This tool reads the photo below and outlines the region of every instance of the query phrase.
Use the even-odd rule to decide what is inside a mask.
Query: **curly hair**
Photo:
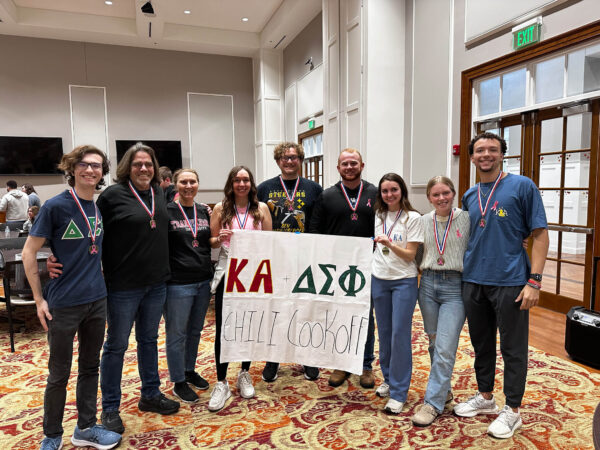
[[[507,145],[505,140],[497,134],[489,132],[483,132],[473,138],[469,144],[468,149],[469,155],[473,155],[474,150],[474,146],[477,141],[483,139],[491,139],[496,140],[500,143],[502,154],[506,154],[507,149]]]
[[[255,224],[262,222],[263,217],[259,208],[259,201],[257,195],[257,189],[252,172],[246,166],[240,165],[232,168],[228,175],[224,190],[224,197],[222,203],[222,210],[221,219],[222,225],[231,225],[232,221],[236,214],[235,207],[235,195],[233,189],[233,180],[241,170],[245,170],[248,173],[251,185],[248,197],[248,212],[252,215]]]
[[[70,187],[75,187],[75,180],[74,176],[75,166],[83,159],[86,154],[94,154],[99,155],[102,159],[102,177],[96,186],[97,191],[105,184],[104,176],[109,172],[109,162],[107,157],[104,152],[92,145],[82,145],[77,147],[69,153],[64,155],[63,156],[58,167],[60,170],[64,171],[66,180]]]
[[[150,147],[140,142],[138,142],[128,149],[118,164],[117,168],[115,181],[119,183],[126,183],[129,181],[133,159],[138,152],[142,151],[148,154],[151,158],[154,170],[151,184],[160,184],[159,165],[154,150]]]
[[[388,206],[382,198],[381,189],[383,182],[388,181],[395,182],[399,185],[401,193],[400,208],[407,213],[411,211],[419,212],[414,208],[413,208],[408,198],[408,190],[406,184],[401,176],[395,173],[388,173],[383,175],[379,182],[377,195],[374,207],[375,212],[383,222],[388,211]]]
[[[301,162],[304,160],[305,156],[304,150],[302,145],[297,143],[289,142],[281,142],[274,150],[274,157],[275,161],[279,161],[285,154],[286,151],[291,148],[295,149],[298,156]]]

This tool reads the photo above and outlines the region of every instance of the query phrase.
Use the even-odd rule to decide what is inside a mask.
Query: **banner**
[[[233,233],[226,272],[221,335],[221,361],[256,361],[293,362],[310,366],[343,370],[357,374],[362,374],[364,347],[367,334],[370,308],[372,240],[368,238],[258,231],[245,231]]]

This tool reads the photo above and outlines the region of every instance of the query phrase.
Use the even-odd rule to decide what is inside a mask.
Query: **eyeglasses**
[[[132,163],[132,167],[137,168],[135,169],[140,169],[145,166],[146,168],[150,169],[154,167],[153,163],[151,162],[141,162],[137,161]]]
[[[83,161],[77,163],[77,167],[83,170],[87,170],[88,167],[91,167],[93,171],[94,170],[101,170],[102,168],[102,164],[93,162],[94,163],[83,162]]]
[[[285,162],[287,161],[291,162],[295,162],[300,158],[296,155],[291,155],[289,156],[282,156],[280,159]]]

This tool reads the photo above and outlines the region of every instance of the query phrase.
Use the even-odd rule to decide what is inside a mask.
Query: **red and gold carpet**
[[[121,412],[126,428],[121,448],[152,449],[188,449],[192,448],[261,449],[432,448],[508,448],[527,449],[592,448],[592,416],[600,397],[600,375],[591,373],[569,362],[531,348],[527,389],[522,410],[523,428],[511,439],[500,441],[485,435],[490,417],[458,418],[447,411],[428,428],[417,428],[409,421],[414,409],[422,400],[429,372],[429,360],[421,316],[416,313],[413,329],[414,368],[411,387],[404,411],[395,417],[383,413],[384,400],[377,397],[374,391],[361,389],[356,375],[340,388],[328,387],[328,371],[324,371],[316,383],[305,380],[300,366],[287,364],[281,367],[277,381],[268,384],[261,380],[262,363],[255,363],[251,369],[257,397],[246,401],[237,395],[235,386],[238,364],[231,364],[229,378],[234,393],[232,402],[217,414],[207,410],[210,391],[200,391],[200,402],[192,405],[182,404],[180,412],[170,417],[140,412],[137,407],[140,383],[138,378],[134,335],[132,334],[124,368]],[[45,335],[30,310],[26,333],[16,335],[16,353],[10,353],[7,326],[1,324],[0,397],[0,443],[2,449],[37,449],[42,438],[43,397],[48,355]],[[453,392],[460,401],[473,394],[476,388],[473,367],[473,354],[466,328],[462,332],[453,381]],[[213,385],[216,380],[213,360],[214,314],[212,306],[208,313],[197,366],[200,373]],[[64,415],[65,448],[71,448],[70,439],[77,417],[75,402],[76,364],[75,360]],[[163,392],[172,396],[164,350],[164,328],[161,324],[160,353],[160,370]],[[498,364],[496,397],[502,407],[504,399],[501,391],[502,371]],[[377,383],[381,383],[381,373],[376,365]]]

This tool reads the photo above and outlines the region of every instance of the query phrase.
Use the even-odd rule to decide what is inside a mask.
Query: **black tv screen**
[[[138,142],[141,142],[154,150],[160,166],[168,166],[173,172],[182,167],[181,141],[167,141],[145,140],[116,140],[117,159],[117,163],[119,162],[127,150]]]
[[[62,137],[29,137],[7,136],[0,136],[0,174],[4,175],[59,174],[63,174],[57,167],[63,155]]]

